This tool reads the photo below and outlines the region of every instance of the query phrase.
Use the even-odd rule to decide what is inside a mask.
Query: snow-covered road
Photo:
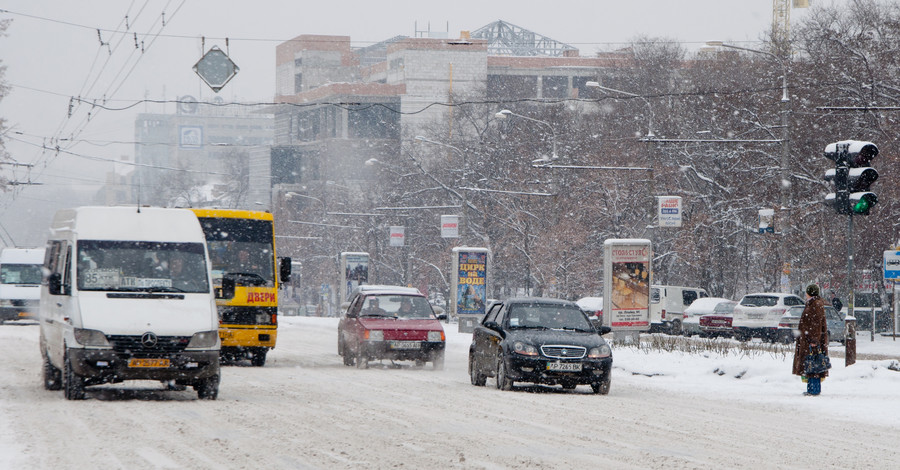
[[[153,381],[90,388],[86,401],[66,401],[61,393],[42,389],[37,325],[0,325],[0,468],[153,468],[172,469],[395,468],[888,468],[900,463],[900,373],[888,370],[885,362],[865,361],[844,371],[843,360],[835,360],[834,376],[824,382],[822,397],[801,397],[802,386],[784,359],[773,355],[745,358],[616,350],[611,394],[594,396],[586,385],[568,393],[557,388],[521,386],[512,392],[499,392],[489,378],[487,387],[472,387],[465,370],[469,336],[448,325],[448,348],[445,370],[380,367],[364,370],[343,366],[336,352],[336,320],[326,318],[282,317],[277,345],[265,367],[225,366],[218,401],[197,400],[194,391],[165,391]]]

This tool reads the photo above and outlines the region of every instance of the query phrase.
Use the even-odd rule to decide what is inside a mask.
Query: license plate
[[[391,349],[421,349],[421,343],[413,341],[392,341],[390,344]]]
[[[748,319],[760,319],[764,318],[765,314],[761,313],[748,313],[747,315]]]
[[[573,363],[551,362],[547,362],[547,370],[553,371],[577,372],[582,370],[582,363]]]
[[[170,360],[168,359],[135,358],[129,359],[128,367],[133,368],[166,368],[170,366]]]

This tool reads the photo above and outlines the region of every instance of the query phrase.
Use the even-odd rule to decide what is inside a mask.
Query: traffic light
[[[828,194],[825,199],[825,203],[839,214],[868,215],[871,208],[877,204],[878,199],[876,194],[870,191],[870,187],[878,178],[878,172],[873,168],[868,166],[878,153],[877,146],[870,142],[848,140],[828,144],[825,149],[824,155],[835,163],[835,169],[826,171],[825,181],[834,181],[835,192]]]

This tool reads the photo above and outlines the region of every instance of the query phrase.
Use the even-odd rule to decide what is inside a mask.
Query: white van
[[[671,334],[681,334],[684,317],[684,310],[693,303],[695,299],[708,297],[707,292],[701,288],[659,285],[653,285],[650,292],[650,308],[651,332],[663,332]]]
[[[205,235],[194,213],[190,210],[141,207],[83,207],[58,211],[52,221],[44,264],[47,277],[41,288],[40,311],[40,347],[43,358],[44,387],[50,390],[64,389],[66,399],[84,399],[86,386],[128,380],[158,380],[177,390],[191,384],[201,399],[216,399],[220,380],[218,321],[210,274]]]
[[[44,258],[44,248],[14,248],[10,247],[3,249],[0,253],[0,323],[9,320],[36,318],[38,313],[42,277],[41,268]]]

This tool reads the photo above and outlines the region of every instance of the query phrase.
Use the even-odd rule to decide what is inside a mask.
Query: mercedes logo
[[[147,332],[142,335],[141,339],[141,343],[143,347],[148,348],[155,348],[157,345],[158,339],[156,335],[151,332]]]
[[[567,349],[562,349],[561,354],[563,356],[567,356],[568,354],[568,353]]]

